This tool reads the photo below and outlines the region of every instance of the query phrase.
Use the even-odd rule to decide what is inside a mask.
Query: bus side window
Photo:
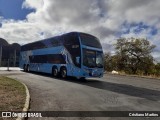
[[[65,60],[61,54],[49,54],[51,55],[47,55],[47,61],[48,63],[57,64],[65,64],[66,63]]]
[[[41,42],[34,42],[36,43],[26,45],[21,47],[21,51],[33,50],[45,48],[45,45]]]
[[[60,46],[60,41],[56,39],[53,39],[51,40],[52,46],[57,47],[55,46]]]
[[[75,48],[79,47],[79,41],[78,37],[76,33],[71,33],[73,34],[67,34],[62,36],[61,40],[64,46],[67,47],[71,47]]]
[[[69,52],[75,65],[79,67],[80,66],[80,62],[79,65],[76,61],[76,57],[80,56],[80,45],[78,37],[76,33],[70,33],[72,34],[67,34],[62,36],[63,45],[65,46],[65,47]]]

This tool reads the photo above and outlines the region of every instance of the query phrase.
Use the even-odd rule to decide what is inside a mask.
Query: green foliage
[[[105,61],[104,64],[105,68],[107,71],[111,71],[112,70],[112,66],[111,59],[112,61],[111,57],[111,54],[109,53],[105,53],[104,57]]]
[[[118,59],[116,55],[115,56],[111,56],[111,54],[109,53],[105,53],[105,70],[109,71],[116,70],[117,70],[117,63],[118,61],[117,62]]]
[[[160,63],[157,63],[154,68],[154,70],[153,74],[157,75],[155,76],[160,76]]]
[[[114,44],[116,52],[116,54],[112,56],[108,53],[105,54],[105,62],[106,70],[109,71],[115,70],[120,71],[124,71],[125,73],[132,74],[146,75],[153,74],[160,75],[160,63],[156,65],[154,64],[154,60],[151,54],[151,53],[156,46],[151,44],[147,39],[139,38],[122,38],[118,39],[116,44]]]

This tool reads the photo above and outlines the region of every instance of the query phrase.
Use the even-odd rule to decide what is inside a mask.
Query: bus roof
[[[96,37],[92,35],[87,33],[80,32],[72,31],[74,32],[70,32],[63,34],[52,37],[51,37],[44,39],[36,41],[29,43],[28,43],[24,45],[22,45],[22,47],[28,45],[36,43],[45,41],[53,38],[57,38],[67,34],[74,34],[72,33],[79,34],[84,34],[89,35],[94,37]]]

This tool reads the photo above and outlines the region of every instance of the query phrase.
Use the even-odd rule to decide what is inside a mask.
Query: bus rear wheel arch
[[[52,73],[53,77],[57,77],[58,75],[58,68],[55,66],[53,66],[52,69]]]
[[[66,78],[67,76],[67,71],[66,67],[61,67],[60,70],[60,75],[62,78]]]

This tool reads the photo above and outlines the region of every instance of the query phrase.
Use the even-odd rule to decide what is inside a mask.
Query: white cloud
[[[116,33],[127,29],[121,26],[124,22],[131,23],[137,23],[142,22],[149,26],[153,26],[158,29],[160,28],[160,20],[159,11],[160,1],[158,0],[99,0],[25,0],[22,6],[23,9],[35,9],[35,12],[28,14],[26,20],[21,21],[21,20],[17,21],[13,20],[6,20],[0,17],[0,23],[2,23],[2,27],[0,27],[0,37],[1,37],[7,40],[11,43],[13,42],[17,42],[22,44],[38,40],[44,37],[48,37],[66,32],[73,31],[80,31],[90,33],[100,38],[101,42],[105,44],[113,44],[117,38]],[[159,43],[159,37],[160,33],[158,32],[155,36],[150,35],[151,28],[147,28],[141,31],[138,34],[134,32],[135,27],[131,28],[129,33],[121,36],[130,37],[149,37],[149,38],[153,44]],[[104,46],[105,51],[110,49],[106,49],[108,48]],[[43,37],[41,33],[44,33]],[[160,48],[160,46],[156,47]]]
[[[33,8],[37,10],[42,8],[44,4],[43,0],[25,0],[22,5],[22,8],[28,8],[32,9]]]

